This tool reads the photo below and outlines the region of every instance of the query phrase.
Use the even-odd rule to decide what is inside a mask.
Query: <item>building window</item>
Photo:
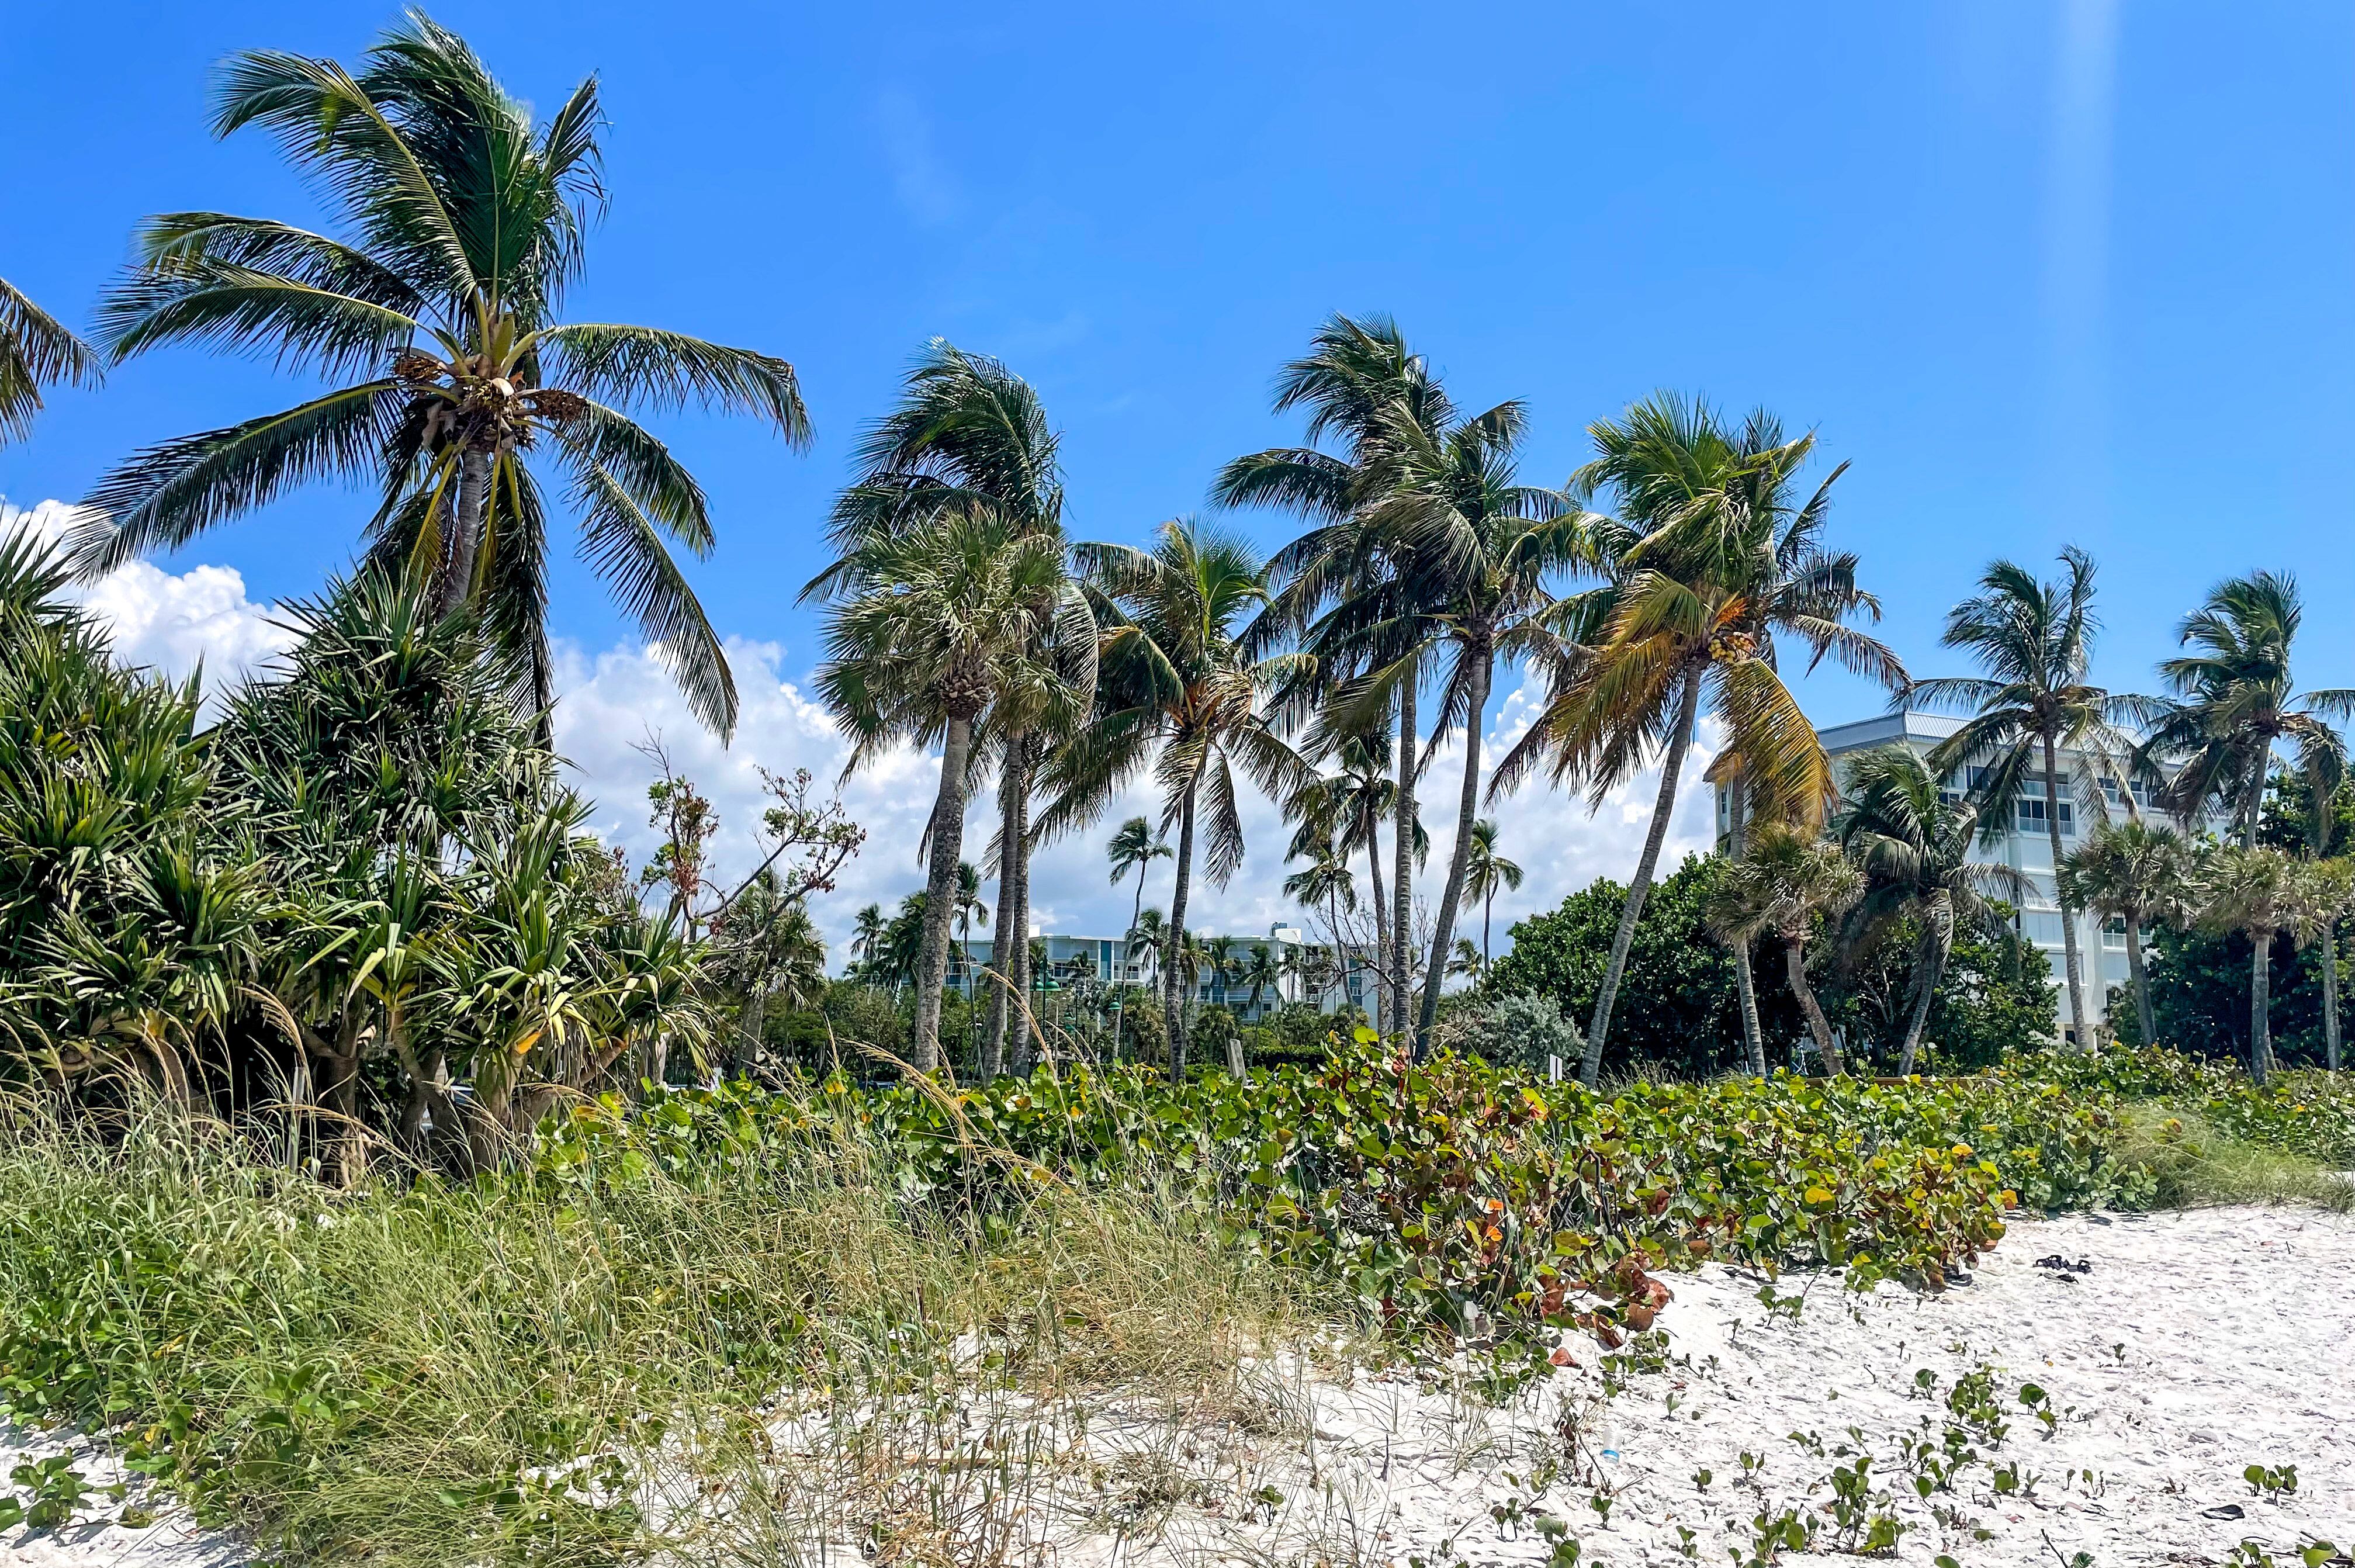
[[[2105,922],[2102,929],[2102,942],[2105,948],[2123,950],[2126,945],[2126,926],[2123,918],[2114,917]]]
[[[2016,823],[2019,832],[2042,836],[2048,833],[2048,802],[2040,795],[2033,796],[2024,796],[2016,802]],[[2060,831],[2065,837],[2073,837],[2074,833],[2073,803],[2064,800],[2059,803]]]
[[[2030,943],[2044,946],[2057,946],[2062,943],[2062,917],[2057,911],[2029,910],[2022,912],[2020,918],[2022,933]]]

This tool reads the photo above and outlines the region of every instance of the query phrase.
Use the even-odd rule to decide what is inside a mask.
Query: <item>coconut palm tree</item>
[[[1273,558],[1284,592],[1254,632],[1255,647],[1288,635],[1305,638],[1311,654],[1286,679],[1287,719],[1380,671],[1370,688],[1355,691],[1350,705],[1360,726],[1397,720],[1391,810],[1400,845],[1417,828],[1416,783],[1424,762],[1417,710],[1423,665],[1406,652],[1422,642],[1420,615],[1411,613],[1373,635],[1351,618],[1319,625],[1338,606],[1367,603],[1371,590],[1398,582],[1402,565],[1391,551],[1399,541],[1370,524],[1369,514],[1391,495],[1401,474],[1396,441],[1408,429],[1434,443],[1458,423],[1458,414],[1424,357],[1410,351],[1397,325],[1388,317],[1333,315],[1317,329],[1307,354],[1287,365],[1277,378],[1274,411],[1306,411],[1305,446],[1265,450],[1230,462],[1212,485],[1214,506],[1274,506],[1310,519],[1312,527]],[[1385,1030],[1402,1038],[1409,1028],[1412,861],[1395,854],[1382,965],[1391,983]],[[1349,646],[1330,646],[1321,632],[1343,633]],[[1329,435],[1345,448],[1338,455],[1318,449]]]
[[[1132,923],[1126,943],[1127,961],[1142,968],[1158,965],[1167,952],[1169,933],[1165,917],[1158,909],[1145,908],[1138,911]]]
[[[2187,917],[2193,858],[2190,841],[2172,828],[2137,816],[2123,823],[2102,823],[2061,864],[2059,883],[2071,903],[2124,923],[2131,986],[2142,1044],[2155,1044],[2156,1035],[2141,939],[2142,925],[2153,921],[2174,923]]]
[[[1349,853],[1363,848],[1369,866],[1369,903],[1375,925],[1376,1019],[1389,1017],[1380,997],[1386,994],[1394,956],[1389,936],[1391,908],[1386,895],[1380,852],[1380,825],[1394,816],[1397,787],[1391,772],[1391,739],[1382,728],[1369,728],[1354,732],[1326,735],[1326,760],[1334,771],[1313,777],[1285,802],[1285,815],[1297,825],[1289,858],[1316,854],[1320,839],[1329,844],[1335,859],[1345,865]],[[1412,822],[1414,849],[1419,866],[1428,855],[1428,837],[1418,818]],[[1355,908],[1354,889],[1348,901],[1338,907]],[[1344,939],[1336,914],[1336,941]]]
[[[2252,942],[2250,1073],[2256,1084],[2265,1084],[2275,1064],[2270,1031],[2270,968],[2272,943],[2276,933],[2286,932],[2301,946],[2324,926],[2333,891],[2318,885],[2311,865],[2277,849],[2226,845],[2210,851],[2199,867],[2196,881],[2200,920],[2211,929],[2243,933]]]
[[[2148,705],[2114,696],[2088,680],[2092,648],[2099,625],[2094,611],[2094,565],[2088,553],[2072,545],[2061,553],[2066,575],[2058,582],[2041,581],[2024,568],[2004,560],[1993,563],[1980,579],[1980,592],[1951,610],[1941,643],[1973,654],[1988,673],[1980,677],[1942,677],[1915,683],[1906,699],[1970,713],[1963,727],[1932,752],[1928,765],[1941,774],[1977,768],[1982,833],[1991,842],[2008,831],[2012,805],[2033,782],[2045,801],[2044,819],[2053,867],[2062,862],[2061,749],[2069,748],[2077,755],[2073,796],[2090,802],[2103,776],[2119,776],[2132,749],[2123,729],[2147,714]],[[2056,885],[2075,1050],[2090,1051],[2094,1040],[2084,990],[2074,907]]]
[[[972,966],[971,931],[976,920],[986,930],[990,917],[989,908],[980,896],[981,880],[978,870],[971,862],[960,860],[957,867],[955,892],[955,908],[959,939],[956,953],[955,972],[964,984],[969,1000],[973,990],[970,981]]]
[[[5,280],[0,280],[0,446],[23,437],[42,404],[42,389],[61,383],[85,387],[96,385],[101,375],[100,358],[71,332],[58,323]]]
[[[1754,829],[1746,859],[1729,864],[1708,898],[1707,917],[1712,928],[1729,942],[1749,943],[1770,931],[1783,942],[1788,979],[1828,1072],[1835,1076],[1846,1072],[1844,1060],[1805,973],[1804,951],[1819,918],[1838,918],[1854,905],[1864,891],[1863,876],[1838,848],[1803,828],[1775,822]]]
[[[1443,675],[1432,744],[1458,722],[1465,729],[1465,754],[1454,847],[1437,915],[1416,1027],[1417,1050],[1424,1050],[1435,1017],[1465,886],[1482,781],[1479,751],[1497,664],[1556,654],[1560,638],[1549,624],[1555,578],[1593,557],[1584,516],[1559,492],[1519,485],[1513,457],[1527,426],[1523,405],[1509,402],[1434,432],[1396,403],[1380,415],[1385,472],[1380,492],[1361,507],[1361,520],[1396,568],[1391,575],[1342,599],[1314,632],[1313,641],[1330,664],[1369,672],[1340,699],[1342,728],[1362,729],[1352,705],[1391,706],[1387,687],[1428,669]]]
[[[1998,898],[2017,905],[2032,886],[2011,867],[1975,859],[1970,853],[1980,837],[1978,804],[1969,799],[1949,799],[1921,759],[1904,747],[1891,746],[1865,752],[1849,762],[1844,804],[1833,828],[1836,837],[1868,879],[1862,897],[1849,914],[1846,936],[1859,949],[1899,922],[1912,922],[1918,934],[1911,1007],[1897,1054],[1899,1073],[1912,1073],[1921,1037],[1958,933],[1973,929],[1994,937],[2009,934]]]
[[[810,433],[794,369],[781,358],[654,328],[559,319],[565,292],[582,272],[588,223],[603,207],[598,135],[603,123],[593,77],[538,125],[458,37],[415,13],[368,51],[357,75],[334,61],[266,50],[234,56],[218,78],[213,127],[220,136],[254,125],[275,133],[286,156],[333,207],[341,239],[270,219],[197,211],[159,215],[139,232],[136,264],[99,307],[100,345],[114,362],[180,341],[230,347],[330,380],[333,389],[287,410],[147,447],[99,480],[88,502],[101,515],[72,540],[78,570],[95,576],[150,550],[171,549],[307,481],[333,476],[376,485],[382,499],[368,528],[372,562],[432,573],[443,611],[466,603],[527,672],[520,696],[544,710],[552,695],[545,625],[547,500],[535,454],[560,475],[583,557],[664,656],[698,716],[724,735],[735,721],[736,694],[721,647],[668,547],[707,555],[715,538],[701,486],[661,442],[622,410],[698,404],[757,415],[800,448]]]
[[[1162,838],[1155,834],[1147,818],[1140,816],[1128,818],[1108,842],[1107,850],[1111,867],[1111,882],[1115,886],[1133,869],[1136,878],[1131,927],[1134,931],[1142,912],[1142,899],[1146,873],[1153,859],[1174,857],[1175,850]]]
[[[813,1005],[823,996],[826,947],[802,900],[785,898],[776,872],[764,869],[756,875],[718,917],[714,934],[718,946],[714,967],[717,977],[741,999],[737,1032],[745,1046],[759,1048],[769,1004],[774,999],[791,1009]]]
[[[1444,966],[1444,974],[1448,978],[1467,977],[1476,981],[1486,975],[1487,967],[1484,958],[1468,938],[1459,938]]]
[[[1065,577],[1060,540],[1010,528],[986,509],[941,517],[922,529],[875,534],[859,546],[835,578],[839,594],[826,630],[827,658],[815,677],[818,692],[857,741],[847,773],[897,743],[943,744],[943,758],[934,809],[926,833],[926,921],[918,971],[913,1066],[928,1073],[939,1064],[938,1029],[975,729],[999,702],[1031,704],[1039,687],[1092,691],[1095,629],[1084,602]]]
[[[1498,827],[1493,817],[1476,820],[1468,836],[1469,848],[1465,894],[1481,901],[1483,916],[1480,951],[1482,972],[1486,973],[1491,958],[1490,940],[1494,895],[1500,890],[1518,891],[1526,876],[1522,867],[1497,851]]]
[[[1249,987],[1245,1010],[1247,1015],[1256,1017],[1263,996],[1270,989],[1278,986],[1282,976],[1282,969],[1268,944],[1257,942],[1249,950],[1248,955],[1235,972],[1235,982]]]
[[[1127,784],[1149,771],[1162,797],[1161,830],[1177,829],[1168,955],[1182,952],[1199,830],[1207,845],[1202,869],[1213,885],[1223,885],[1241,863],[1245,850],[1235,775],[1238,772],[1269,795],[1282,799],[1307,777],[1307,763],[1277,732],[1268,699],[1283,672],[1280,661],[1254,658],[1240,640],[1244,622],[1269,603],[1267,569],[1245,542],[1188,520],[1164,524],[1150,551],[1100,543],[1079,547],[1103,634],[1100,654],[1103,695],[1096,717],[1050,759],[1047,773],[1055,799],[1039,819],[1041,837],[1084,824]],[[1178,965],[1166,962],[1165,1019],[1169,1030],[1169,1072],[1174,1081],[1185,1067]]]
[[[1228,1000],[1228,990],[1233,985],[1238,969],[1235,941],[1231,936],[1222,935],[1206,940],[1204,953],[1217,1004],[1225,1005]]]
[[[2355,716],[2355,690],[2338,689],[2296,694],[2290,659],[2302,619],[2302,600],[2294,576],[2263,571],[2221,582],[2178,627],[2179,644],[2194,651],[2165,660],[2158,668],[2173,698],[2150,709],[2148,735],[2137,755],[2147,772],[2158,758],[2180,759],[2160,795],[2179,818],[2198,820],[2210,799],[2219,801],[2238,825],[2243,848],[2254,848],[2264,791],[2276,747],[2287,743],[2317,799],[2326,801],[2346,773],[2346,744],[2328,721]]]
[[[1810,668],[1828,657],[1894,690],[1907,678],[1893,652],[1848,622],[1879,613],[1877,602],[1857,585],[1855,556],[1824,549],[1821,539],[1839,465],[1802,498],[1796,477],[1815,451],[1812,434],[1790,440],[1763,411],[1732,428],[1705,403],[1662,393],[1590,430],[1599,456],[1572,477],[1572,496],[1614,493],[1619,516],[1587,524],[1606,585],[1568,599],[1555,619],[1577,651],[1557,663],[1554,688],[1536,723],[1498,765],[1491,793],[1508,792],[1543,763],[1557,780],[1581,783],[1595,807],[1656,755],[1661,773],[1653,815],[1627,894],[1585,1039],[1580,1081],[1595,1085],[1627,956],[1654,876],[1695,727],[1705,706],[1727,727],[1729,745],[1742,754],[1753,812],[1812,829],[1834,795],[1829,761],[1780,673],[1780,641],[1806,649]]]
[[[858,911],[854,918],[853,933],[850,944],[857,967],[871,979],[880,955],[886,923],[879,904],[871,902]]]
[[[918,355],[904,379],[898,404],[863,433],[855,453],[858,475],[834,505],[831,539],[847,561],[865,541],[921,529],[941,516],[985,506],[1016,536],[1063,543],[1064,482],[1060,464],[1060,443],[1034,388],[1000,361],[934,339]],[[1073,729],[1086,711],[1065,692],[1045,688],[998,705],[979,741],[998,758],[996,930],[1028,930],[1028,858],[1039,839],[1029,822],[1036,768],[1050,744]],[[1030,984],[1025,947],[1015,942],[995,952],[984,1032],[984,1064],[992,1073],[1004,1060],[1009,1029]],[[834,592],[838,568],[831,568],[803,590],[805,599]]]

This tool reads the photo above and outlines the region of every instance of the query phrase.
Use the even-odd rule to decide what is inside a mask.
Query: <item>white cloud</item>
[[[955,178],[938,153],[932,117],[911,94],[895,88],[881,94],[873,114],[897,197],[909,215],[924,226],[937,226],[957,217],[964,204]]]
[[[249,600],[240,572],[232,568],[204,563],[176,574],[141,560],[69,592],[110,626],[116,656],[125,663],[150,667],[177,678],[202,666],[208,692],[218,693],[292,644],[293,635],[278,624],[278,606]],[[78,510],[63,502],[45,501],[27,511],[0,504],[0,538],[23,528],[55,545],[74,527]]]
[[[755,863],[762,767],[783,774],[805,766],[831,789],[847,755],[847,744],[826,712],[783,674],[788,651],[778,644],[735,639],[728,646],[742,699],[738,733],[727,748],[693,719],[659,660],[642,645],[621,645],[591,656],[575,645],[558,645],[557,743],[577,767],[580,786],[598,803],[597,830],[642,864],[656,844],[644,801],[655,767],[636,748],[654,736],[718,807],[722,824],[712,850],[719,877],[741,876]],[[77,592],[112,626],[120,656],[177,677],[202,664],[215,692],[291,644],[272,605],[251,602],[235,569],[202,564],[176,574],[142,560]],[[1499,947],[1513,918],[1549,908],[1601,875],[1624,880],[1633,869],[1657,793],[1657,772],[1635,777],[1590,814],[1585,800],[1537,781],[1483,814],[1501,822],[1500,848],[1526,869],[1524,888],[1499,897],[1495,915]],[[841,784],[845,806],[869,834],[864,850],[813,911],[839,959],[856,911],[871,901],[889,908],[922,884],[916,851],[938,783],[938,760],[902,747]],[[1158,821],[1158,803],[1140,789],[1116,801],[1095,826],[1041,850],[1033,863],[1032,912],[1039,929],[1111,936],[1126,928],[1135,885],[1111,886],[1103,845],[1119,821],[1136,814]],[[1273,803],[1246,788],[1241,803],[1248,856],[1225,889],[1195,880],[1188,923],[1197,929],[1252,933],[1302,915],[1282,891],[1289,831]],[[1452,845],[1461,765],[1461,742],[1444,751],[1422,783],[1423,811],[1433,842],[1418,895],[1435,905]],[[1682,779],[1662,862],[1664,870],[1710,841],[1710,804],[1700,769],[1717,739],[1707,725]],[[1483,752],[1489,765],[1527,730],[1543,694],[1525,684],[1496,704]],[[0,535],[25,525],[53,541],[71,524],[71,507],[48,501],[27,512],[0,506]],[[997,812],[986,789],[969,804],[964,857],[981,866]],[[1146,901],[1167,908],[1170,865],[1155,864]],[[1460,929],[1471,935],[1477,911],[1465,910]]]

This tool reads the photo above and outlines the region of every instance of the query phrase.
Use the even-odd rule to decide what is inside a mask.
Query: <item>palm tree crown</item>
[[[101,375],[99,358],[71,332],[59,324],[20,292],[0,279],[0,446],[25,436],[42,402],[42,389],[61,382],[80,386],[94,386]]]
[[[1770,931],[1780,938],[1785,947],[1787,976],[1828,1072],[1837,1074],[1844,1071],[1843,1057],[1805,974],[1804,951],[1819,918],[1841,916],[1863,893],[1863,876],[1838,848],[1806,829],[1772,822],[1754,830],[1744,859],[1728,864],[1710,897],[1707,912],[1710,925],[1728,940],[1746,944]]]
[[[733,727],[737,697],[720,646],[667,546],[707,555],[714,537],[702,489],[663,443],[614,405],[716,407],[757,414],[799,447],[810,433],[793,368],[779,358],[653,328],[559,320],[563,293],[582,272],[587,220],[602,208],[597,82],[585,80],[541,126],[455,36],[416,14],[368,50],[357,76],[335,62],[268,50],[236,56],[221,74],[214,131],[263,126],[338,211],[341,240],[277,221],[201,211],[156,216],[140,231],[138,263],[100,307],[101,343],[115,361],[174,341],[241,348],[338,384],[293,408],[146,448],[100,480],[89,501],[101,515],[75,539],[77,569],[96,575],[151,549],[170,549],[304,482],[332,475],[374,482],[383,497],[368,529],[373,560],[434,575],[442,608],[479,600],[483,624],[528,670],[523,696],[544,709],[551,695],[545,631],[545,496],[528,453],[539,452],[562,474],[583,557],[666,657],[699,718],[723,732]]]
[[[2143,1045],[2155,1043],[2155,1030],[2141,942],[2141,927],[2149,921],[2179,922],[2187,916],[2193,862],[2190,844],[2179,831],[2138,817],[2121,823],[2102,823],[2061,863],[2058,885],[2074,905],[2124,923],[2129,963],[2130,979]]]

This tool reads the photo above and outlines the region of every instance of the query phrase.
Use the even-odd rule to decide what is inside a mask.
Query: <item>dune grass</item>
[[[2147,1178],[2148,1195],[2137,1207],[2172,1209],[2235,1204],[2303,1204],[2341,1212],[2355,1211],[2355,1180],[2307,1154],[2251,1143],[2221,1131],[2198,1111],[2157,1102],[2126,1104],[2110,1148],[2116,1163]]]

